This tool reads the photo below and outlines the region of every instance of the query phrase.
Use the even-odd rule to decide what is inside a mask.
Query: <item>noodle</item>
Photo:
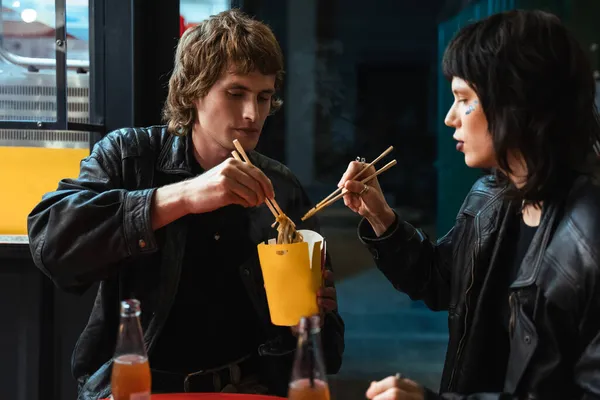
[[[278,222],[280,224],[277,228],[278,232],[277,244],[289,244],[303,242],[303,236],[295,230],[295,225],[292,220],[283,213],[274,199],[270,200],[266,198],[266,205],[276,218],[276,220],[272,226],[274,227]],[[236,160],[241,161],[243,160],[250,165],[252,164],[245,151],[237,139],[232,142],[237,150],[232,151],[232,155]]]
[[[276,219],[276,223],[280,223],[277,228],[278,232],[277,244],[290,244],[304,241],[302,235],[297,231],[296,231],[294,223],[284,214],[280,214]]]

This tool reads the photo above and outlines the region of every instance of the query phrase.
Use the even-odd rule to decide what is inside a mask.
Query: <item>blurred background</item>
[[[258,150],[288,165],[296,173],[315,202],[332,192],[349,162],[359,156],[370,161],[391,145],[399,165],[382,175],[380,181],[389,202],[403,218],[425,230],[433,240],[450,229],[465,194],[481,172],[467,169],[442,119],[453,101],[448,83],[440,75],[439,64],[445,46],[461,25],[511,8],[542,8],[560,16],[574,31],[597,67],[600,38],[600,3],[596,0],[242,0],[185,0],[156,2],[137,0],[0,0],[0,267],[0,399],[75,399],[77,387],[70,373],[70,357],[76,339],[86,323],[95,293],[95,287],[80,297],[59,293],[33,264],[27,247],[26,216],[44,193],[55,189],[59,178],[77,176],[79,164],[96,141],[112,129],[158,124],[177,39],[186,29],[229,7],[238,7],[271,25],[280,42],[286,61],[283,109],[267,121]],[[331,377],[334,398],[362,399],[369,382],[399,372],[437,390],[447,342],[446,312],[434,313],[395,290],[377,270],[356,236],[357,218],[339,203],[322,212],[320,218],[336,273],[340,312],[346,323],[346,350],[341,373]]]

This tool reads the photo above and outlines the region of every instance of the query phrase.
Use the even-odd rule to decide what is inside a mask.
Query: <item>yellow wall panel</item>
[[[27,216],[45,193],[56,189],[59,181],[64,178],[73,178],[78,177],[80,161],[89,154],[89,149],[66,149],[23,147],[0,147],[0,235],[22,235],[27,234]]]

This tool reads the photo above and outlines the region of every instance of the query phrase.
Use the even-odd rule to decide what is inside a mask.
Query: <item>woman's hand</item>
[[[383,233],[395,222],[395,215],[393,211],[386,201],[376,177],[364,184],[351,178],[355,176],[364,168],[365,164],[361,162],[353,161],[349,165],[337,186],[347,190],[347,194],[344,197],[344,202],[347,207],[367,219],[378,237]],[[376,172],[374,167],[372,166],[360,176],[362,178],[366,177]]]
[[[372,382],[366,393],[366,397],[371,400],[423,400],[425,395],[424,388],[410,379],[404,378],[399,374],[395,376],[391,376],[380,381],[376,382]]]

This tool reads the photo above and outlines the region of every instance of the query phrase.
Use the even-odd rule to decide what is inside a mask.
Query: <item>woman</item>
[[[359,226],[359,236],[371,252],[378,267],[396,288],[416,300],[422,300],[433,310],[449,311],[449,342],[439,395],[400,375],[373,383],[366,393],[369,399],[469,398],[474,399],[525,398],[534,399],[600,398],[600,188],[595,181],[596,157],[592,149],[599,137],[600,127],[594,102],[595,88],[591,67],[581,47],[555,16],[539,11],[508,11],[485,19],[461,29],[446,49],[442,70],[450,82],[455,100],[444,122],[454,129],[457,150],[463,153],[468,167],[489,169],[495,172],[476,181],[457,215],[454,228],[434,244],[421,231],[402,221],[388,205],[376,180],[366,186],[350,179],[363,165],[353,161],[339,183],[349,191],[344,200],[347,206],[364,217]]]

